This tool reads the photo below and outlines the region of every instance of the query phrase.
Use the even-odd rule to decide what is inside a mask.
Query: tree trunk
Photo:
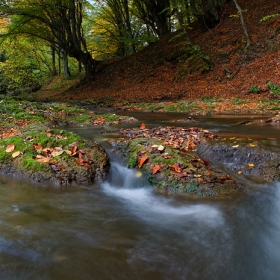
[[[244,20],[242,10],[237,1],[238,0],[234,0],[234,2],[238,11],[240,18],[241,23],[244,33],[246,37],[246,43],[247,41],[246,45],[245,50],[247,50],[248,46],[249,48],[252,42],[248,32],[248,30]]]
[[[52,60],[52,75],[55,76],[57,75],[56,62],[56,53],[55,46],[51,46]]]
[[[70,77],[70,73],[68,63],[68,58],[67,53],[63,50],[61,51],[62,55],[63,67],[64,78],[67,79]]]

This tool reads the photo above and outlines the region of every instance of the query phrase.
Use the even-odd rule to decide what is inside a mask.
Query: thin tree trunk
[[[56,54],[55,47],[53,46],[51,46],[52,58],[52,75],[55,76],[57,75],[56,62]]]
[[[245,50],[247,50],[250,46],[252,42],[248,32],[248,30],[244,20],[242,10],[237,1],[238,0],[233,0],[235,4],[238,11],[240,17],[241,23],[244,33],[246,37],[247,44],[246,45]]]

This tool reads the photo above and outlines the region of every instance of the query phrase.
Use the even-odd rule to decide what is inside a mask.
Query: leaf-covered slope
[[[160,100],[191,99],[207,96],[222,96],[243,95],[249,91],[253,86],[257,86],[263,96],[268,94],[269,89],[266,85],[267,80],[274,84],[279,83],[280,77],[279,57],[280,51],[280,29],[279,0],[266,1],[262,0],[257,1],[243,0],[240,4],[244,12],[244,16],[253,44],[245,56],[243,50],[246,44],[244,35],[235,5],[232,0],[223,7],[221,21],[215,28],[208,30],[194,27],[188,31],[190,38],[194,45],[201,46],[201,52],[209,57],[214,64],[213,71],[206,71],[203,62],[197,57],[192,58],[183,43],[183,37],[174,38],[179,33],[174,33],[167,36],[134,55],[119,60],[103,63],[98,73],[87,83],[71,92],[55,96],[56,99],[67,99],[72,100],[108,98],[134,102],[145,101],[157,102]]]

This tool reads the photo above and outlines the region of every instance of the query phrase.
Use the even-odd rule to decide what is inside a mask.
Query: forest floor
[[[81,101],[133,110],[141,110],[178,111],[195,110],[206,113],[210,111],[217,112],[223,111],[246,112],[255,112],[280,111],[280,21],[279,0],[243,0],[242,5],[243,13],[252,42],[252,46],[245,52],[246,41],[239,17],[233,1],[224,5],[220,22],[215,28],[208,30],[204,27],[195,26],[189,30],[189,38],[195,46],[200,46],[202,54],[209,57],[214,64],[213,70],[208,70],[206,64],[196,55],[191,56],[181,36],[175,36],[180,33],[172,33],[131,56],[102,63],[95,75],[87,82],[78,79],[73,82],[76,86],[69,89],[61,87],[59,91],[56,87],[41,90],[38,94],[38,100],[61,100],[74,102]]]

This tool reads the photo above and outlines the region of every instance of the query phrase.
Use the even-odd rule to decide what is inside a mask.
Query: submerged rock
[[[271,182],[277,180],[280,176],[280,164],[279,160],[280,148],[276,145],[273,144],[271,139],[268,146],[266,142],[270,140],[253,142],[244,139],[234,143],[228,139],[227,140],[219,139],[220,140],[204,142],[199,146],[198,151],[199,155],[214,163],[223,164],[224,169],[234,173],[238,176],[247,175],[259,182]]]

